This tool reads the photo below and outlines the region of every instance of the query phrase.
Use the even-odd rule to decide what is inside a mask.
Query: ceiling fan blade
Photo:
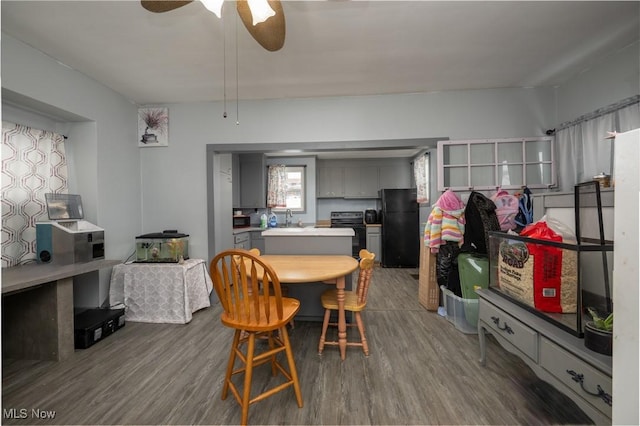
[[[141,0],[142,7],[149,11],[156,13],[161,13],[170,11],[176,9],[192,2],[193,0],[180,1],[166,0]]]
[[[286,30],[284,14],[280,0],[268,0],[269,4],[276,14],[265,21],[254,26],[252,22],[252,15],[246,0],[240,0],[235,3],[237,3],[237,10],[239,15],[247,30],[256,41],[268,51],[276,51],[282,48],[284,44]]]

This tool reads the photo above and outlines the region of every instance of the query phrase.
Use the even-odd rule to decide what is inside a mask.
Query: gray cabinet
[[[243,232],[234,235],[234,248],[239,248],[248,250],[251,248],[251,244],[250,233],[248,232]]]
[[[348,167],[344,169],[344,179],[345,197],[358,198],[356,197],[369,198],[376,198],[378,195],[378,166],[355,166],[353,167]]]
[[[344,197],[345,192],[344,187],[344,167],[330,166],[318,166],[317,171],[317,197],[322,198],[329,198]]]
[[[411,171],[410,167],[402,167],[399,165],[383,165],[379,167],[378,176],[378,181],[379,189],[399,189],[411,187]]]
[[[583,340],[566,332],[490,290],[477,290],[479,298],[478,331],[480,350],[480,363],[484,366],[486,357],[486,333],[492,334],[500,345],[521,358],[541,379],[550,384],[573,400],[596,424],[610,424],[612,415],[612,358],[592,351],[586,348]]]
[[[240,169],[239,154],[233,154],[232,157],[232,200],[233,208],[241,208],[240,191]]]
[[[381,226],[373,225],[366,225],[366,249],[370,252],[374,253],[376,256],[375,261],[379,262],[381,258]]]
[[[379,189],[389,189],[408,188],[412,187],[411,170],[411,165],[408,159],[402,158],[395,158],[391,159],[373,160],[366,159],[344,160],[325,160],[317,162],[317,198],[379,198]]]
[[[250,231],[250,247],[252,248],[256,248],[260,250],[260,253],[264,254],[265,252],[265,244],[264,237],[262,237],[262,230],[257,230],[259,231]]]
[[[240,207],[245,208],[266,208],[266,169],[265,156],[262,154],[239,154],[240,183]]]

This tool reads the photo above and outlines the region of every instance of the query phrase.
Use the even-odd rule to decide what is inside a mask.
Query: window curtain
[[[67,179],[68,173],[64,145],[64,136],[49,131],[39,130],[13,123],[2,122],[2,267],[10,267],[36,260],[36,236],[35,221],[48,219],[44,193],[67,193],[68,189]]]
[[[271,208],[286,207],[286,165],[272,165],[268,167],[268,183],[267,206]]]
[[[428,154],[424,154],[414,160],[414,174],[417,190],[417,202],[421,204],[429,204],[429,181],[428,177],[429,169],[428,167],[429,163],[429,158]]]
[[[613,176],[615,173],[613,163],[615,144],[615,139],[606,139],[608,132],[624,132],[640,127],[640,100],[638,96],[622,102],[622,106],[618,105],[613,105],[576,120],[574,122],[561,125],[561,129],[556,132],[556,142],[558,153],[558,179],[559,189],[564,192],[573,192],[575,184],[591,180],[594,176],[604,172]]]

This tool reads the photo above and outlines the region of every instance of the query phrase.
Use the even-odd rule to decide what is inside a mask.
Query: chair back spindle
[[[261,259],[257,250],[232,249],[224,251],[216,255],[210,263],[210,274],[217,294],[222,306],[221,323],[235,330],[222,392],[222,399],[225,400],[230,390],[241,407],[241,424],[247,425],[249,406],[289,387],[293,387],[298,406],[302,408],[303,402],[294,358],[285,324],[291,322],[300,308],[300,301],[290,298],[283,298],[278,277],[272,267]],[[251,385],[254,367],[267,363],[271,364],[272,375],[279,373],[284,377],[284,383],[269,386],[257,395],[252,396]],[[267,337],[269,346],[263,351],[256,349],[255,340],[259,337]],[[289,368],[287,369],[275,356],[280,353],[285,353]],[[236,384],[231,378],[236,375],[244,375],[244,379]],[[242,388],[238,387],[240,382],[244,384]],[[236,366],[236,361],[243,365]]]

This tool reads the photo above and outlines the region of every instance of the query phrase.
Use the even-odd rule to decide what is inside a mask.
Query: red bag
[[[562,249],[555,247],[532,243],[527,243],[527,248],[529,252],[534,258],[533,278],[534,292],[534,302],[536,309],[544,312],[563,313],[561,298],[562,274]],[[564,238],[547,226],[546,222],[536,222],[525,227],[520,234],[522,236],[543,240],[562,242]]]

